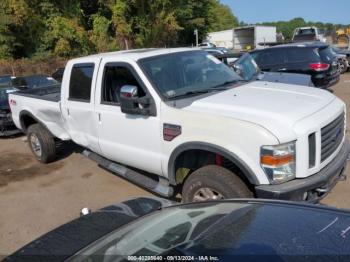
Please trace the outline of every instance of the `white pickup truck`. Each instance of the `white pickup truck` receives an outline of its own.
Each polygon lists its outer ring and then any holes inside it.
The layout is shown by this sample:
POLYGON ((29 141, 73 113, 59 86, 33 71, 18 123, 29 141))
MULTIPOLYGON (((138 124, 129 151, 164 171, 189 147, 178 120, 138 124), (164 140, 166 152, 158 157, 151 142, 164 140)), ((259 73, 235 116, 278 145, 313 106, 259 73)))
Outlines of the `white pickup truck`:
POLYGON ((112 172, 163 196, 171 196, 180 192, 184 202, 243 197, 271 198, 314 202, 325 196, 337 182, 345 177, 344 173, 350 148, 345 138, 345 104, 329 92, 314 88, 261 81, 255 81, 254 75, 246 81, 218 60, 204 51, 186 48, 176 49, 157 49, 135 50, 101 54, 70 60, 66 65, 61 88, 56 90, 51 88, 10 94, 9 100, 15 125, 27 134, 29 146, 37 159, 44 163, 54 161, 56 150, 55 143, 59 140, 71 140, 85 148, 84 154, 112 172))

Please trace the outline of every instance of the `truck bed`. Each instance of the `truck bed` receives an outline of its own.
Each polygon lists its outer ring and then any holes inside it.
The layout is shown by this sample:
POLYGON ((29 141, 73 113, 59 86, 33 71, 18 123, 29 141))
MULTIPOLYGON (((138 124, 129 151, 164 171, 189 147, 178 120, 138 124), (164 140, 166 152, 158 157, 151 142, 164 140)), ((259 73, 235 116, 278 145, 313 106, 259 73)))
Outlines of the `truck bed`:
POLYGON ((20 117, 21 117, 21 114, 28 114, 36 119, 40 123, 46 127, 54 136, 62 140, 69 140, 70 136, 65 129, 65 123, 62 117, 60 95, 61 97, 61 85, 51 86, 47 87, 28 90, 20 91, 9 94, 9 100, 13 102, 9 104, 11 104, 12 116, 13 120, 16 126, 20 129, 22 129, 20 117))
POLYGON ((20 96, 24 96, 33 98, 38 99, 45 100, 53 102, 59 102, 61 98, 61 85, 54 85, 56 86, 51 86, 40 88, 25 90, 16 92, 15 94, 20 96))

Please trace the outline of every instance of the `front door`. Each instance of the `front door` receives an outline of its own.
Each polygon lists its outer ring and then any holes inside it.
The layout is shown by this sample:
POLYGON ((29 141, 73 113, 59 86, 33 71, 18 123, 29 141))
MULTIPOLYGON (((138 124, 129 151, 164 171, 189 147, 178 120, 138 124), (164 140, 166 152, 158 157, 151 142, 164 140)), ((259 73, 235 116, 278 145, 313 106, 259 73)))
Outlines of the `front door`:
POLYGON ((116 63, 111 60, 105 60, 101 62, 101 70, 103 70, 99 76, 97 84, 102 90, 96 93, 95 108, 98 118, 98 124, 99 144, 103 155, 107 158, 120 163, 147 171, 156 174, 161 175, 161 128, 159 112, 156 116, 147 116, 126 114, 122 112, 119 104, 120 90, 122 86, 127 85, 137 86, 139 97, 145 96, 148 93, 146 88, 134 69, 129 63, 120 62, 116 63))

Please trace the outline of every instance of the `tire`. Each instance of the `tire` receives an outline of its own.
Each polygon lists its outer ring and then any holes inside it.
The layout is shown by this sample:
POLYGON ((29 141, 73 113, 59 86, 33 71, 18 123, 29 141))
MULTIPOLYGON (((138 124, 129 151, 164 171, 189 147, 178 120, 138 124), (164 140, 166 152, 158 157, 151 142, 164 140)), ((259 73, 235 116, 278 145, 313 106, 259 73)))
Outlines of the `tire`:
POLYGON ((348 69, 347 64, 345 61, 339 61, 340 73, 343 74, 346 72, 347 72, 348 69))
POLYGON ((27 133, 27 138, 29 146, 33 154, 36 158, 39 161, 43 163, 49 163, 55 160, 56 156, 56 144, 53 136, 44 128, 39 124, 33 124, 28 128, 27 133))
POLYGON ((246 185, 237 175, 230 171, 222 167, 213 165, 205 166, 200 168, 191 174, 186 180, 183 187, 182 192, 182 202, 187 203, 192 202, 214 200, 220 199, 237 198, 248 198, 253 197, 253 195, 246 185), (201 196, 206 195, 211 189, 213 194, 211 194, 212 198, 207 199, 201 196))

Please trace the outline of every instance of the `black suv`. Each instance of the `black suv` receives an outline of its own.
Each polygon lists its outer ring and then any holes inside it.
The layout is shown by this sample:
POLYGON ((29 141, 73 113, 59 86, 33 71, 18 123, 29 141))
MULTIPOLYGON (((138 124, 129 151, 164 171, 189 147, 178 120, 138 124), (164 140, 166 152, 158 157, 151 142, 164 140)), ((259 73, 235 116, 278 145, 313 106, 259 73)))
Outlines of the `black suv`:
POLYGON ((252 57, 263 71, 297 73, 310 75, 313 83, 316 87, 323 88, 327 88, 337 83, 340 77, 340 72, 337 58, 331 50, 330 46, 327 44, 319 42, 312 42, 308 43, 296 43, 276 46, 260 50, 255 50, 251 52, 252 57))

